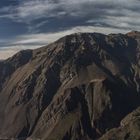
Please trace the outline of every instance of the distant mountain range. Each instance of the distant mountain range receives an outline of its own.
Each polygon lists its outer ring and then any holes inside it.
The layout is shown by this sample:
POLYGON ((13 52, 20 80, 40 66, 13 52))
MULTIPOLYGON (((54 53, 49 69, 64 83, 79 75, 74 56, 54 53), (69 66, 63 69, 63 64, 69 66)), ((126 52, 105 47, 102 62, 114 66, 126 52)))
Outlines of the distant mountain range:
POLYGON ((111 34, 107 35, 96 33, 79 33, 66 36, 47 46, 33 50, 23 50, 7 60, 0 61, 0 140, 4 139, 9 140, 13 139, 32 140, 109 140, 140 140, 140 32, 133 31, 126 34, 111 34))

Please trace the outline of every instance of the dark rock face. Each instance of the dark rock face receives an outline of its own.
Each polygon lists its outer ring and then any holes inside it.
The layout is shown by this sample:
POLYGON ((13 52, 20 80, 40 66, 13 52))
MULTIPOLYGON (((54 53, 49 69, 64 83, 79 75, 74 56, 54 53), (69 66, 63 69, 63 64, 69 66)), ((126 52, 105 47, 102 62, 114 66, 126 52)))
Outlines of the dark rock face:
POLYGON ((119 127, 118 128, 114 128, 112 129, 100 138, 99 140, 111 140, 113 139, 118 140, 116 139, 121 140, 139 140, 140 138, 140 132, 139 134, 140 130, 140 107, 138 108, 124 118, 121 122, 119 127))
POLYGON ((32 139, 53 140, 93 140, 97 139, 106 140, 129 140, 133 138, 137 140, 140 139, 139 133, 139 113, 132 113, 122 121, 121 120, 128 114, 140 106, 140 32, 131 32, 125 35, 121 34, 111 34, 107 36, 102 34, 94 33, 89 33, 75 34, 64 37, 54 43, 40 49, 23 51, 4 61, 0 62, 0 125, 0 139, 22 138, 28 140, 32 139), (120 122, 122 122, 121 127, 120 122))

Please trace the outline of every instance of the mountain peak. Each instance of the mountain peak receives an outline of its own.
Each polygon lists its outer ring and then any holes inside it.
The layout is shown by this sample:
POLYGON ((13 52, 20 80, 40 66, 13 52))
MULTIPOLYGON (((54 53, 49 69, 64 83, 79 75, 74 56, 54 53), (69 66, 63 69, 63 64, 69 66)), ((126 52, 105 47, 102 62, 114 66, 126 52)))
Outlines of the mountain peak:
POLYGON ((131 31, 132 32, 128 32, 126 35, 133 37, 140 37, 140 32, 138 31, 131 31))

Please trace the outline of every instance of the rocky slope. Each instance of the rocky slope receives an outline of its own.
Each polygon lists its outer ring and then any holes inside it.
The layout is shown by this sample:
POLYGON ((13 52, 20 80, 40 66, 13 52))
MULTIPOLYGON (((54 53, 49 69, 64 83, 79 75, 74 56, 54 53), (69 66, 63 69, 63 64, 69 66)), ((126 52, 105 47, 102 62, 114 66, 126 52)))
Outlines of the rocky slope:
POLYGON ((111 139, 118 140, 140 140, 140 107, 138 107, 138 108, 124 118, 121 122, 119 127, 118 128, 114 128, 112 129, 100 138, 99 140, 113 140, 111 139))
POLYGON ((13 138, 27 140, 35 140, 39 139, 44 140, 94 140, 98 139, 103 140, 139 140, 140 138, 139 132, 140 128, 139 112, 140 100, 140 32, 131 32, 127 34, 115 34, 105 35, 97 33, 82 33, 69 35, 49 45, 32 51, 32 50, 21 51, 14 56, 4 61, 0 62, 0 124, 0 139, 11 139, 13 138), (139 108, 132 113, 130 113, 137 108, 139 108))

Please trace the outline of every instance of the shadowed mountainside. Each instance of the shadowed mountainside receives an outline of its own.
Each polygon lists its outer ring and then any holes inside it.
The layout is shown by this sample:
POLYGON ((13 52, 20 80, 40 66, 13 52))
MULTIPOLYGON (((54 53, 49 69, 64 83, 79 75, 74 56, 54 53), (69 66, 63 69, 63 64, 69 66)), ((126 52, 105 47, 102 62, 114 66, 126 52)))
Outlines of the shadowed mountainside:
POLYGON ((140 122, 139 118, 140 116, 139 110, 140 102, 140 33, 135 31, 127 34, 115 34, 105 35, 97 33, 82 33, 74 34, 64 37, 49 45, 38 49, 21 51, 9 59, 0 62, 0 125, 0 139, 22 138, 28 140, 32 139, 35 140, 40 138, 42 140, 121 140, 139 140, 140 122), (135 111, 131 113, 134 109, 135 111))

